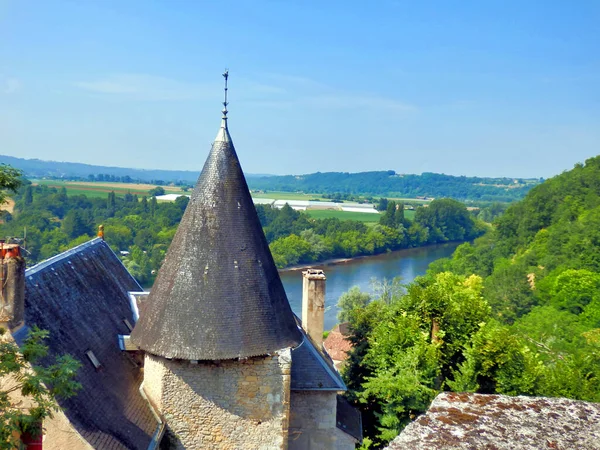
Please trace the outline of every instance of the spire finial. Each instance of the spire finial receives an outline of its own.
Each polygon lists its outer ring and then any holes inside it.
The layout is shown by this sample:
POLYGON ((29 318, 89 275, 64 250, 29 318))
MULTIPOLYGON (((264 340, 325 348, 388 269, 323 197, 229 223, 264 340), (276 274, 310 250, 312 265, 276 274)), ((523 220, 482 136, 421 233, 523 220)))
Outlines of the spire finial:
POLYGON ((228 78, 228 69, 225 69, 225 72, 222 74, 225 80, 224 95, 224 100, 223 105, 224 107, 222 111, 224 120, 227 120, 227 112, 228 114, 227 105, 228 105, 227 98, 228 86, 227 88, 228 78))

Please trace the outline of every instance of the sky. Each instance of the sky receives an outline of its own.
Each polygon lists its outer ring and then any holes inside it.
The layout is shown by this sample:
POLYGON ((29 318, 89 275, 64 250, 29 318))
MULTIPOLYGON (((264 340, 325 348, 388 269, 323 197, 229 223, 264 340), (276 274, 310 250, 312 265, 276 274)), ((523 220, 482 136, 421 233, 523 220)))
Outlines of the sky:
POLYGON ((600 0, 457 1, 253 0, 204 1, 200 0, 0 0, 0 155, 137 168, 201 170, 220 124, 224 68, 229 68, 229 128, 244 170, 248 173, 293 174, 334 171, 394 170, 399 173, 437 172, 458 175, 526 177, 551 177, 600 152, 600 0))

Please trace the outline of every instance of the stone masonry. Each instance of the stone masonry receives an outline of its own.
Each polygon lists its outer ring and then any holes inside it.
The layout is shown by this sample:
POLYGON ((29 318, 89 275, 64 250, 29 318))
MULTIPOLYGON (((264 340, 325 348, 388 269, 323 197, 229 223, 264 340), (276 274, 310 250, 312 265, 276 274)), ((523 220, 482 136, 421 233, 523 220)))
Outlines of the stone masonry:
POLYGON ((144 391, 150 400, 167 422, 171 448, 180 449, 249 449, 266 450, 287 448, 290 404, 289 394, 290 390, 291 355, 289 349, 284 349, 273 355, 239 360, 215 361, 198 361, 170 360, 147 353, 145 359, 144 391))
MULTIPOLYGON (((336 437, 336 391, 292 391, 291 395, 289 445, 289 450, 321 450, 339 448, 335 445, 336 437)), ((345 448, 350 449, 354 448, 353 442, 350 446, 345 448)))
POLYGON ((318 348, 322 348, 323 340, 325 303, 326 278, 322 270, 311 269, 302 272, 303 276, 302 311, 302 325, 304 329, 311 338, 318 348))

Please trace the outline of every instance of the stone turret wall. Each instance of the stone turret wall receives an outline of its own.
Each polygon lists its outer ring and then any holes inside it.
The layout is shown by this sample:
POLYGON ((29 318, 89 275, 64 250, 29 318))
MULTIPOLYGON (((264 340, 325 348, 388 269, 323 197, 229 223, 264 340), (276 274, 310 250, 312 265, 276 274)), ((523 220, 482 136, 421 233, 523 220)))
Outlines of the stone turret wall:
POLYGON ((145 358, 144 390, 150 400, 164 417, 168 425, 168 438, 173 449, 286 449, 288 440, 291 360, 290 349, 285 349, 272 356, 258 357, 241 360, 211 362, 203 361, 196 363, 190 361, 170 360, 148 354, 145 358))
POLYGON ((336 391, 292 391, 291 396, 289 441, 289 450, 301 450, 350 449, 354 449, 354 443, 350 439, 350 446, 344 446, 345 442, 336 443, 337 439, 336 426, 336 391))

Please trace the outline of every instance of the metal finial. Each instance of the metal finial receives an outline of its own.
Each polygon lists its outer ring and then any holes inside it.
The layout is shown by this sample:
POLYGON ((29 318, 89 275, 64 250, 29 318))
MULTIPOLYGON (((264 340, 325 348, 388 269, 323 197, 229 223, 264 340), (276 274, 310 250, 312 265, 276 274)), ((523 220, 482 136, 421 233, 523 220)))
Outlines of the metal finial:
POLYGON ((228 89, 227 85, 228 81, 228 69, 225 69, 225 72, 222 74, 225 80, 224 95, 224 101, 223 103, 224 109, 222 110, 223 114, 223 119, 227 120, 227 104, 228 106, 227 97, 228 89))

